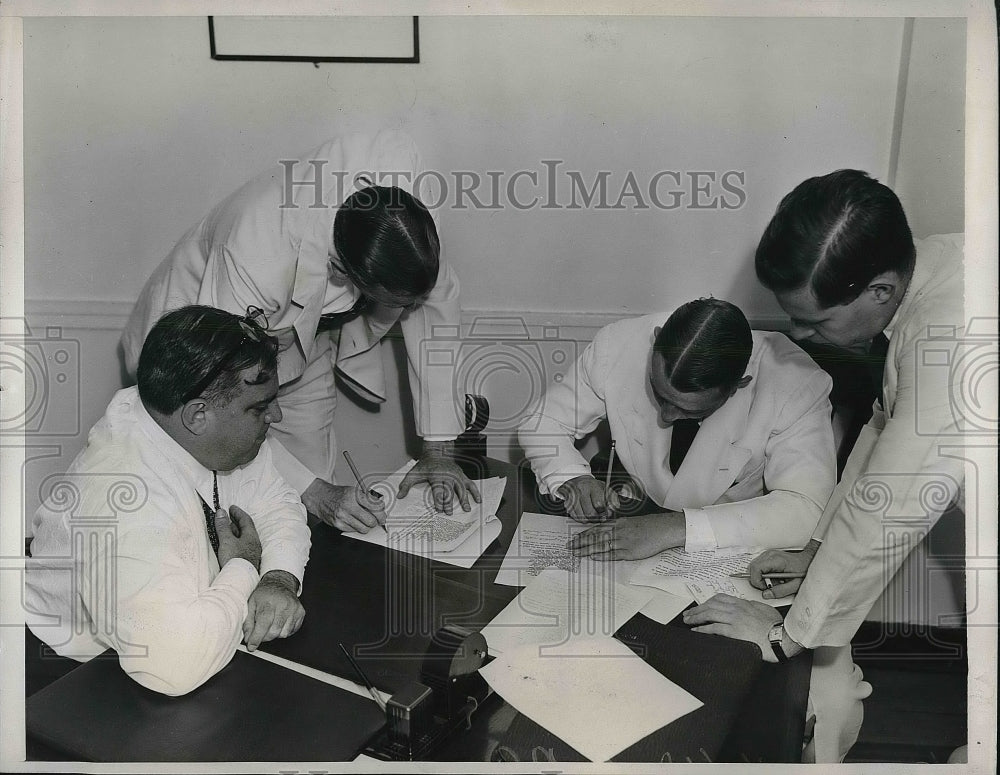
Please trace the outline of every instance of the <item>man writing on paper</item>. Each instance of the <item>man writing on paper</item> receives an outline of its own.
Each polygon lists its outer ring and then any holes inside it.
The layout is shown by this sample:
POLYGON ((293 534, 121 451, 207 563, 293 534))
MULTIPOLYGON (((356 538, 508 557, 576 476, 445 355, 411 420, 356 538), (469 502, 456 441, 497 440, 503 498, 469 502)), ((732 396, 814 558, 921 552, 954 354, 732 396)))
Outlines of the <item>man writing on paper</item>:
MULTIPOLYGON (((952 397, 961 393, 962 369, 946 366, 961 362, 963 325, 963 236, 935 236, 915 243, 899 200, 891 190, 858 170, 843 170, 804 181, 783 199, 756 249, 756 272, 791 318, 793 336, 870 354, 882 389, 871 418, 853 448, 842 477, 811 540, 801 553, 767 552, 751 563, 751 583, 763 589, 763 572, 805 573, 805 578, 777 584, 765 597, 798 594, 784 622, 772 607, 718 595, 684 616, 700 630, 756 642, 767 662, 788 658, 807 648, 833 646, 850 658, 850 641, 899 565, 962 490, 964 460, 938 450, 941 442, 958 437, 961 430, 952 397), (930 337, 937 352, 934 360, 921 359, 922 343, 930 337), (886 497, 881 508, 870 499, 874 491, 886 497)), ((821 718, 816 718, 816 761, 842 759, 849 746, 820 751, 821 718)))
POLYGON ((602 329, 580 357, 575 374, 548 387, 542 414, 523 423, 518 437, 543 492, 564 498, 570 515, 581 521, 608 518, 605 490, 573 443, 607 418, 618 456, 636 486, 664 511, 646 516, 625 516, 609 520, 576 536, 569 545, 578 553, 601 559, 641 559, 678 546, 693 551, 733 546, 788 547, 805 544, 834 485, 836 468, 829 395, 832 380, 803 352, 779 333, 752 332, 741 310, 724 300, 702 299, 684 304, 670 315, 658 314, 620 321, 602 329))
POLYGON ((297 598, 311 541, 301 500, 275 469, 266 432, 282 415, 277 403, 277 342, 266 334, 266 323, 254 309, 244 318, 214 308, 191 306, 167 314, 152 328, 138 361, 138 386, 119 391, 66 474, 60 476, 36 514, 26 576, 26 610, 35 614, 31 631, 60 654, 83 662, 109 648, 117 650, 122 668, 141 685, 168 695, 182 695, 201 685, 229 662, 242 639, 252 651, 263 641, 291 635, 300 627, 305 613, 297 598))
POLYGON ((464 408, 455 406, 452 375, 447 369, 424 370, 420 346, 439 330, 458 331, 460 316, 458 279, 448 264, 440 261, 440 244, 436 224, 414 189, 425 179, 419 152, 407 134, 386 130, 374 136, 352 135, 330 141, 295 160, 284 160, 244 185, 217 206, 179 242, 146 283, 121 339, 127 368, 133 374, 146 332, 165 311, 187 304, 207 304, 241 314, 249 304, 263 309, 280 344, 278 374, 283 418, 271 428, 275 463, 286 480, 299 492, 309 513, 342 530, 365 532, 386 520, 382 504, 361 488, 332 484, 337 452, 333 424, 339 378, 366 401, 384 402, 386 391, 380 349, 376 346, 398 320, 406 346, 417 434, 424 438, 424 453, 400 485, 400 497, 416 482, 429 481, 437 507, 450 514, 454 498, 468 511, 470 495, 478 501, 478 491, 452 460, 453 440, 461 433, 464 408))

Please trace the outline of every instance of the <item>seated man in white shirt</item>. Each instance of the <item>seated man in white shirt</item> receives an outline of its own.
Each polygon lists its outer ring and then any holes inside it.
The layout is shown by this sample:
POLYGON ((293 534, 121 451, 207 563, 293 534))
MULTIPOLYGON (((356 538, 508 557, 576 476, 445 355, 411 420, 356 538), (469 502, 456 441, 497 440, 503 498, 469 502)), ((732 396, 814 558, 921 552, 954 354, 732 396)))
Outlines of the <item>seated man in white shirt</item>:
POLYGON ((829 399, 831 379, 800 349, 780 333, 752 331, 740 309, 722 300, 702 299, 684 304, 671 314, 661 313, 616 322, 602 329, 580 357, 575 372, 549 387, 539 414, 523 422, 518 438, 534 471, 541 491, 566 500, 568 514, 579 520, 607 520, 574 538, 570 545, 577 553, 601 559, 641 559, 676 546, 692 551, 731 546, 795 547, 808 541, 835 483, 836 465, 829 399), (664 509, 658 514, 608 519, 604 483, 596 479, 574 443, 607 417, 618 457, 639 491, 664 509))
POLYGON ((300 627, 305 613, 297 598, 310 546, 305 510, 297 493, 277 474, 266 438, 269 425, 282 419, 277 402, 277 344, 252 309, 245 318, 212 307, 189 306, 167 314, 151 329, 138 362, 138 386, 118 391, 67 473, 58 475, 35 516, 26 577, 25 601, 31 632, 62 656, 83 662, 113 647, 124 670, 142 686, 169 695, 182 695, 201 685, 229 662, 242 639, 252 651, 263 641, 290 635, 300 627))

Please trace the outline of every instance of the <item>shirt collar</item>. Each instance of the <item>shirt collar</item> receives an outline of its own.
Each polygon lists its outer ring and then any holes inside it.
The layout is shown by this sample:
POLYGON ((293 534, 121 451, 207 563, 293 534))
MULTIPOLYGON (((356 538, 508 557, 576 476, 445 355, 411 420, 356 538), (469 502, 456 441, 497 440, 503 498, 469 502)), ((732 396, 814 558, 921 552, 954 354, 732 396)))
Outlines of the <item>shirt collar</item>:
POLYGON ((191 482, 193 487, 206 504, 213 505, 214 493, 213 472, 204 466, 170 436, 151 416, 136 393, 135 401, 133 405, 136 421, 141 429, 160 452, 181 471, 182 475, 191 482))

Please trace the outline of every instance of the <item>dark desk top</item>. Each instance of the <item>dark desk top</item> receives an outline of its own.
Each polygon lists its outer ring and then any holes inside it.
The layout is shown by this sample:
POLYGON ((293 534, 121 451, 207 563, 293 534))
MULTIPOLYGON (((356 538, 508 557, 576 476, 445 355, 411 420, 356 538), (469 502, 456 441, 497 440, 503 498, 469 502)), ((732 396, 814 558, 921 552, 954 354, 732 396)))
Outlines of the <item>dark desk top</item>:
MULTIPOLYGON (((493 583, 523 512, 552 512, 555 505, 538 496, 530 470, 488 459, 475 462, 467 473, 473 477, 507 476, 507 485, 498 515, 503 525, 501 534, 469 570, 345 538, 327 525, 316 525, 301 598, 307 615, 296 636, 263 644, 262 650, 353 681, 359 680, 337 644, 344 643, 377 687, 392 693, 417 678, 434 633, 445 624, 461 624, 476 630, 486 625, 521 589, 493 583)), ((640 741, 617 757, 615 761, 796 761, 801 743, 811 660, 807 654, 784 665, 765 665, 753 644, 693 632, 676 621, 664 627, 638 614, 615 635, 671 680, 698 697, 705 706, 640 741)), ((473 716, 472 730, 456 735, 434 758, 452 761, 495 760, 499 748, 525 762, 534 748, 549 750, 560 761, 586 761, 580 754, 493 695, 473 716)), ((239 698, 231 677, 248 662, 260 663, 239 653, 234 663, 202 688, 239 698)), ((308 761, 310 748, 287 745, 281 758, 308 761)), ((89 700, 69 684, 60 688, 64 701, 81 705, 89 700)), ((237 700, 224 706, 237 716, 254 713, 252 702, 237 700)), ((310 701, 287 688, 283 699, 308 709, 310 701)), ((309 719, 306 726, 327 736, 332 727, 309 719)), ((138 714, 130 722, 155 721, 157 716, 138 714)), ((85 755, 90 749, 69 748, 74 754, 85 755)))
POLYGON ((183 761, 314 761, 351 759, 384 724, 383 712, 368 698, 349 693, 239 651, 230 663, 207 683, 183 697, 170 697, 141 687, 119 668, 117 656, 110 650, 31 696, 26 705, 26 726, 31 737, 56 751, 86 760, 110 762, 183 761))

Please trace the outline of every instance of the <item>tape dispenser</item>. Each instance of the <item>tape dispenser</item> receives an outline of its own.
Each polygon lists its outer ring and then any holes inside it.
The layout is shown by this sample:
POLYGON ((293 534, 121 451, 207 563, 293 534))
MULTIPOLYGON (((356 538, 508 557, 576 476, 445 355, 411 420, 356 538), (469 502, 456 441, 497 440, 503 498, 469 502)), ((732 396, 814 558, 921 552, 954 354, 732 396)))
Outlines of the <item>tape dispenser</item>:
POLYGON ((369 745, 365 751, 368 755, 385 760, 406 761, 424 759, 454 731, 470 727, 472 714, 491 692, 488 685, 477 672, 488 658, 487 644, 481 633, 454 625, 447 625, 436 632, 421 664, 420 680, 406 685, 392 695, 386 704, 386 728, 369 745))

